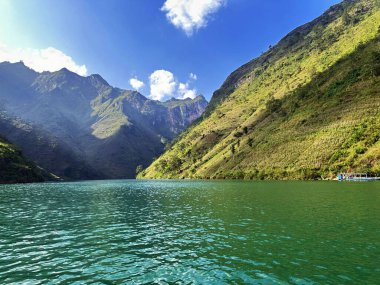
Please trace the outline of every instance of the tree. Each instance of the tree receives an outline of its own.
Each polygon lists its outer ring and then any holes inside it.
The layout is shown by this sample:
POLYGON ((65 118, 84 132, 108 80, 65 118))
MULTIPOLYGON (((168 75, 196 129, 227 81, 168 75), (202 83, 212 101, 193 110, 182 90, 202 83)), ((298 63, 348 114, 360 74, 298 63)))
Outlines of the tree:
POLYGON ((164 171, 166 169, 167 165, 167 161, 166 159, 162 159, 160 160, 159 160, 158 164, 161 170, 164 171))
POLYGON ((348 14, 348 9, 346 8, 343 13, 342 18, 344 25, 349 25, 351 23, 351 19, 349 13, 348 14))
POLYGON ((240 138, 243 134, 243 133, 239 131, 235 133, 234 134, 235 139, 236 138, 240 138))
POLYGON ((136 169, 136 175, 140 174, 144 169, 142 165, 138 165, 136 169))
POLYGON ((170 157, 167 162, 167 170, 170 171, 176 171, 180 170, 180 168, 183 162, 182 161, 178 156, 174 155, 175 156, 170 157))
POLYGON ((271 99, 267 101, 266 105, 267 109, 270 113, 273 113, 277 111, 281 108, 282 103, 280 99, 271 98, 271 99))
POLYGON ((372 69, 372 75, 375 76, 380 76, 380 52, 376 51, 372 53, 372 60, 373 64, 372 69))

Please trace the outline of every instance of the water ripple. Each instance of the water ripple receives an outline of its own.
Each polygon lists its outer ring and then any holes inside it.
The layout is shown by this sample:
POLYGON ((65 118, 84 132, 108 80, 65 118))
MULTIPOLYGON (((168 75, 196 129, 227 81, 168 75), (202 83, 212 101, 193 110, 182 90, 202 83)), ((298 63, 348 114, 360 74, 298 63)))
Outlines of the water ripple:
POLYGON ((53 183, 0 186, 0 284, 350 284, 375 284, 380 278, 380 270, 377 265, 380 255, 380 223, 378 219, 380 197, 379 184, 359 184, 305 183, 287 183, 184 181, 95 181, 75 183, 53 183))

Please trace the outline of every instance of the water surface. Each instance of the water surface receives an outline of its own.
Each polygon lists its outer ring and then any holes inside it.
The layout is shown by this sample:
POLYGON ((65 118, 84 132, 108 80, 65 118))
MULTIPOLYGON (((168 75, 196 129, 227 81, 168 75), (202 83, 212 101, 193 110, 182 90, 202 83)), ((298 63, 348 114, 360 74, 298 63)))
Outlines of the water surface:
POLYGON ((69 183, 53 183, 0 186, 0 284, 351 284, 380 284, 380 183, 296 182, 163 181, 127 181, 100 181, 69 183))

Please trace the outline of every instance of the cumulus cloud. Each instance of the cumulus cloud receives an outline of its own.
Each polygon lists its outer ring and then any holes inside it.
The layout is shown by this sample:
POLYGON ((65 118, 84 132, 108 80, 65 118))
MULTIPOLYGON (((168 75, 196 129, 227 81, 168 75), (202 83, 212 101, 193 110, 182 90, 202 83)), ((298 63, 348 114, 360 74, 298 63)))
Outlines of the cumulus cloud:
POLYGON ((167 0, 162 7, 161 10, 166 13, 167 19, 176 27, 182 29, 189 37, 197 30, 203 27, 207 26, 207 24, 211 14, 215 13, 227 0, 167 0))
POLYGON ((197 90, 195 89, 190 89, 189 87, 189 83, 180 83, 178 87, 178 92, 180 96, 176 98, 183 99, 189 98, 194 99, 197 95, 197 90))
MULTIPOLYGON (((156 70, 151 74, 149 78, 150 82, 150 93, 149 98, 155 100, 164 101, 174 97, 178 99, 195 98, 197 93, 196 89, 190 87, 190 82, 182 83, 177 80, 172 72, 165 70, 156 70)), ((188 76, 192 81, 196 80, 196 75, 192 73, 188 76)))
POLYGON ((48 71, 52 72, 57 71, 63 68, 66 68, 71 71, 83 76, 87 75, 87 69, 85 65, 80 65, 75 62, 72 58, 56 48, 50 47, 43 49, 19 48, 13 49, 9 47, 4 44, 0 43, 0 62, 7 61, 12 63, 16 62, 23 61, 25 65, 33 69, 38 72, 48 71))
POLYGON ((170 72, 165 70, 156 70, 151 74, 149 79, 150 81, 150 98, 154 100, 158 100, 162 101, 169 98, 174 96, 176 89, 177 84, 174 77, 173 73, 170 72))
POLYGON ((145 86, 144 82, 141 81, 136 78, 131 78, 129 82, 132 88, 136 90, 137 91, 138 91, 145 86))

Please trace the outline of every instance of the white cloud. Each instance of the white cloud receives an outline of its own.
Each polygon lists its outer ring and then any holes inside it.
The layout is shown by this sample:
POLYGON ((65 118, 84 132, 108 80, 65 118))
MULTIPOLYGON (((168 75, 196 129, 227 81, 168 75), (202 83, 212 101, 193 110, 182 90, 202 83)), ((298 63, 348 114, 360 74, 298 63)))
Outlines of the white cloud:
POLYGON ((141 81, 136 78, 131 78, 129 82, 132 88, 136 90, 137 91, 138 91, 145 86, 144 82, 141 81))
POLYGON ((85 65, 79 65, 69 56, 65 54, 61 51, 55 48, 51 47, 44 49, 18 48, 14 49, 10 48, 4 44, 0 43, 0 62, 7 61, 12 63, 16 62, 23 61, 25 65, 33 69, 38 72, 48 71, 52 72, 57 71, 65 67, 69 70, 83 76, 87 75, 87 69, 85 65))
POLYGON ((189 83, 180 83, 178 88, 178 92, 180 96, 179 95, 178 99, 184 99, 189 98, 194 99, 197 95, 197 90, 195 89, 190 89, 189 87, 189 83))
POLYGON ((190 80, 195 80, 193 81, 197 80, 197 75, 193 73, 189 73, 191 74, 189 76, 190 80))
MULTIPOLYGON (((155 100, 164 101, 174 97, 178 99, 195 98, 197 94, 197 90, 190 87, 190 82, 182 83, 177 80, 172 72, 165 70, 156 70, 149 76, 150 82, 150 93, 149 98, 155 100)), ((196 80, 196 74, 191 73, 189 77, 192 81, 196 80)))
POLYGON ((164 4, 161 9, 164 12, 166 12, 166 16, 169 21, 176 27, 182 29, 188 36, 192 35, 194 31, 206 26, 208 22, 210 15, 216 12, 227 0, 167 0, 164 4))
POLYGON ((176 90, 177 83, 175 81, 173 73, 170 72, 165 70, 155 70, 150 76, 150 95, 149 97, 154 100, 158 100, 162 101, 171 97, 173 97, 176 90))

